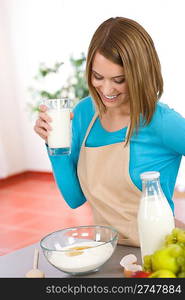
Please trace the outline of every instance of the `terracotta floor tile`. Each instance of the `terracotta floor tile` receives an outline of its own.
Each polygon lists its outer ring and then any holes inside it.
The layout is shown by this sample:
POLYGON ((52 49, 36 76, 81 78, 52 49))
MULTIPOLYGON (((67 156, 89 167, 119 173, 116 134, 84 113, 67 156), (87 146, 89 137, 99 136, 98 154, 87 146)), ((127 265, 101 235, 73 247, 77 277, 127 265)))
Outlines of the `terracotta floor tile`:
POLYGON ((62 228, 87 224, 91 224, 91 211, 87 203, 75 210, 68 207, 58 189, 51 174, 39 174, 35 173, 28 173, 17 176, 14 176, 0 185, 0 256, 20 248, 39 241, 44 236, 51 232, 62 228))
POLYGON ((0 249, 4 248, 13 249, 17 249, 22 247, 26 244, 28 244, 33 241, 39 240, 40 238, 40 233, 38 233, 38 234, 27 231, 27 232, 20 230, 7 230, 6 232, 2 232, 0 238, 0 249))
MULTIPOLYGON (((58 208, 63 205, 63 201, 62 196, 60 196, 60 200, 58 201, 57 197, 53 195, 54 196, 47 196, 49 195, 43 196, 45 195, 40 196, 35 194, 35 193, 28 195, 27 195, 23 192, 24 193, 17 195, 15 192, 14 195, 8 194, 5 199, 2 200, 3 204, 1 204, 5 207, 11 207, 16 209, 17 208, 25 209, 32 208, 36 210, 39 209, 51 209, 52 211, 52 207, 55 208, 55 207, 58 208)), ((1 211, 1 207, 0 209, 1 211)))
POLYGON ((3 191, 7 191, 12 192, 10 191, 17 192, 21 192, 22 194, 23 188, 26 193, 33 193, 33 191, 36 193, 42 194, 46 194, 50 193, 51 194, 57 189, 55 184, 54 183, 44 182, 42 183, 41 181, 29 180, 31 181, 27 181, 23 184, 20 182, 11 186, 2 188, 3 191))
MULTIPOLYGON (((19 211, 23 209, 16 207, 15 207, 13 211, 12 206, 8 205, 9 204, 2 205, 2 203, 1 203, 0 204, 0 223, 1 221, 1 216, 2 216, 14 213, 19 211)), ((1 202, 1 200, 0 201, 1 202)))
POLYGON ((24 224, 24 228, 27 230, 32 230, 39 232, 47 230, 49 232, 50 232, 57 229, 58 230, 63 228, 72 226, 76 226, 80 225, 81 222, 79 222, 67 215, 56 216, 52 216, 52 217, 48 215, 49 216, 39 217, 41 218, 30 219, 30 222, 28 222, 24 224))
POLYGON ((0 217, 1 224, 10 224, 14 225, 19 224, 19 226, 24 226, 24 223, 29 220, 35 218, 36 213, 29 212, 22 210, 24 211, 20 211, 10 214, 1 216, 1 219, 0 217))

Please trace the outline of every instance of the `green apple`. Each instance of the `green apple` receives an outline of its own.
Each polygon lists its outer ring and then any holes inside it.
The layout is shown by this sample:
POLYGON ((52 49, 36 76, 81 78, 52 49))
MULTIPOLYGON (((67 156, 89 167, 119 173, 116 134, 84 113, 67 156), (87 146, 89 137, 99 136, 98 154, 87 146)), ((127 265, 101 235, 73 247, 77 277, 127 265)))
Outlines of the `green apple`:
POLYGON ((151 259, 152 271, 163 270, 168 270, 176 274, 180 271, 180 267, 178 263, 177 262, 177 258, 180 256, 184 256, 184 252, 182 248, 177 244, 171 244, 167 246, 165 246, 157 250, 151 255, 151 259))
POLYGON ((163 269, 162 271, 162 269, 157 271, 156 271, 149 275, 148 278, 176 278, 176 275, 172 272, 168 270, 163 269))

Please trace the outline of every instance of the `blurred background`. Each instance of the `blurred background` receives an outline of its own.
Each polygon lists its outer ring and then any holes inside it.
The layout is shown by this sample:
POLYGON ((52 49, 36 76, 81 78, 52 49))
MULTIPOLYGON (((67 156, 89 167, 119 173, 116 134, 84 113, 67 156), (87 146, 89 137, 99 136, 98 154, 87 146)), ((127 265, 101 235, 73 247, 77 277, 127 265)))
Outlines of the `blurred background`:
MULTIPOLYGON (((161 62, 164 81, 164 93, 161 100, 185 116, 184 81, 185 59, 184 61, 185 45, 184 31, 185 25, 184 0, 157 0, 153 1, 141 0, 88 1, 83 0, 0 0, 0 97, 1 101, 0 120, 0 226, 2 232, 0 239, 0 253, 3 254, 38 240, 45 233, 56 228, 87 223, 91 223, 91 212, 87 204, 76 210, 72 210, 67 207, 56 189, 51 172, 51 168, 43 140, 33 132, 34 123, 37 116, 37 106, 43 97, 60 93, 66 94, 77 102, 88 93, 83 77, 83 73, 88 46, 92 35, 101 22, 110 17, 122 16, 134 19, 144 26, 153 39, 161 62), (28 241, 21 244, 19 242, 27 236, 31 229, 33 233, 28 241), (47 227, 51 220, 56 219, 57 214, 58 220, 53 226, 47 227), (15 240, 15 236, 19 232, 20 237, 15 240), (70 219, 71 215, 75 218, 70 219)), ((185 166, 183 157, 176 184, 176 196, 184 198, 185 183, 185 166)), ((184 199, 178 205, 177 215, 182 221, 184 217, 183 211, 184 199)))

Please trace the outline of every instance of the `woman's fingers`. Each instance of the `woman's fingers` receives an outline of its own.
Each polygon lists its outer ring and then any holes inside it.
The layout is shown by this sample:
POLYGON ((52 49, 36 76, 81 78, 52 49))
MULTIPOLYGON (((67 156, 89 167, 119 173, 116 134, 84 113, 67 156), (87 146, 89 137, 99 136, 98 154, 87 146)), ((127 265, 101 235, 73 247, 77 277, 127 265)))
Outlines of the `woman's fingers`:
POLYGON ((36 124, 34 127, 34 131, 42 138, 46 141, 47 141, 48 136, 48 132, 44 129, 40 127, 39 128, 36 124))
MULTIPOLYGON (((42 104, 39 107, 39 111, 38 118, 35 123, 34 130, 38 135, 46 141, 47 141, 48 135, 49 135, 49 131, 52 130, 52 126, 50 124, 51 120, 52 121, 51 117, 47 114, 47 109, 48 109, 46 105, 42 104)), ((72 120, 74 116, 73 112, 71 112, 70 115, 70 119, 72 120)))
POLYGON ((39 117, 39 119, 37 119, 36 124, 37 127, 40 128, 44 129, 48 131, 48 130, 52 130, 52 128, 50 124, 48 123, 43 119, 39 117))
POLYGON ((47 106, 42 104, 42 105, 39 106, 39 118, 42 119, 47 122, 51 122, 51 119, 47 113, 48 108, 47 107, 47 106))
POLYGON ((42 138, 46 141, 48 137, 49 133, 48 132, 53 129, 49 123, 51 122, 51 118, 47 115, 46 110, 47 112, 47 106, 45 105, 40 105, 39 108, 39 116, 37 120, 36 121, 34 128, 35 132, 42 138))
POLYGON ((46 105, 42 104, 39 106, 39 111, 42 112, 46 112, 48 108, 47 107, 46 105))

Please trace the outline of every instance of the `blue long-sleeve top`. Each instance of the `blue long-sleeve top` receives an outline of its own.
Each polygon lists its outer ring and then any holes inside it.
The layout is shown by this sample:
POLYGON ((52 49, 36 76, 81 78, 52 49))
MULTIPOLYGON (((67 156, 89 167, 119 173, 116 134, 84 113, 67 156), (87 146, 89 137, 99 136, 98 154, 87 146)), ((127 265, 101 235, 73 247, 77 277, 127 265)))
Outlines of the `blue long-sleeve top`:
MULTIPOLYGON (((162 102, 156 103, 156 109, 152 119, 149 125, 145 126, 142 117, 140 119, 140 126, 138 132, 133 134, 130 141, 130 151, 129 172, 131 180, 137 187, 140 191, 142 188, 142 183, 140 177, 140 173, 148 171, 160 171, 160 182, 164 193, 173 211, 174 211, 173 194, 176 180, 182 156, 185 155, 185 118, 162 102)), ((81 189, 77 174, 77 166, 80 150, 86 131, 95 112, 95 108, 91 97, 86 97, 79 102, 74 108, 74 117, 72 121, 72 146, 70 155, 56 156, 49 156, 55 180, 60 191, 67 204, 72 208, 76 208, 80 206, 87 200, 84 195, 81 189)), ((120 130, 113 132, 106 131, 102 126, 99 118, 97 118, 86 140, 85 146, 90 147, 97 147, 122 142, 125 138, 127 127, 125 127, 120 130)))

